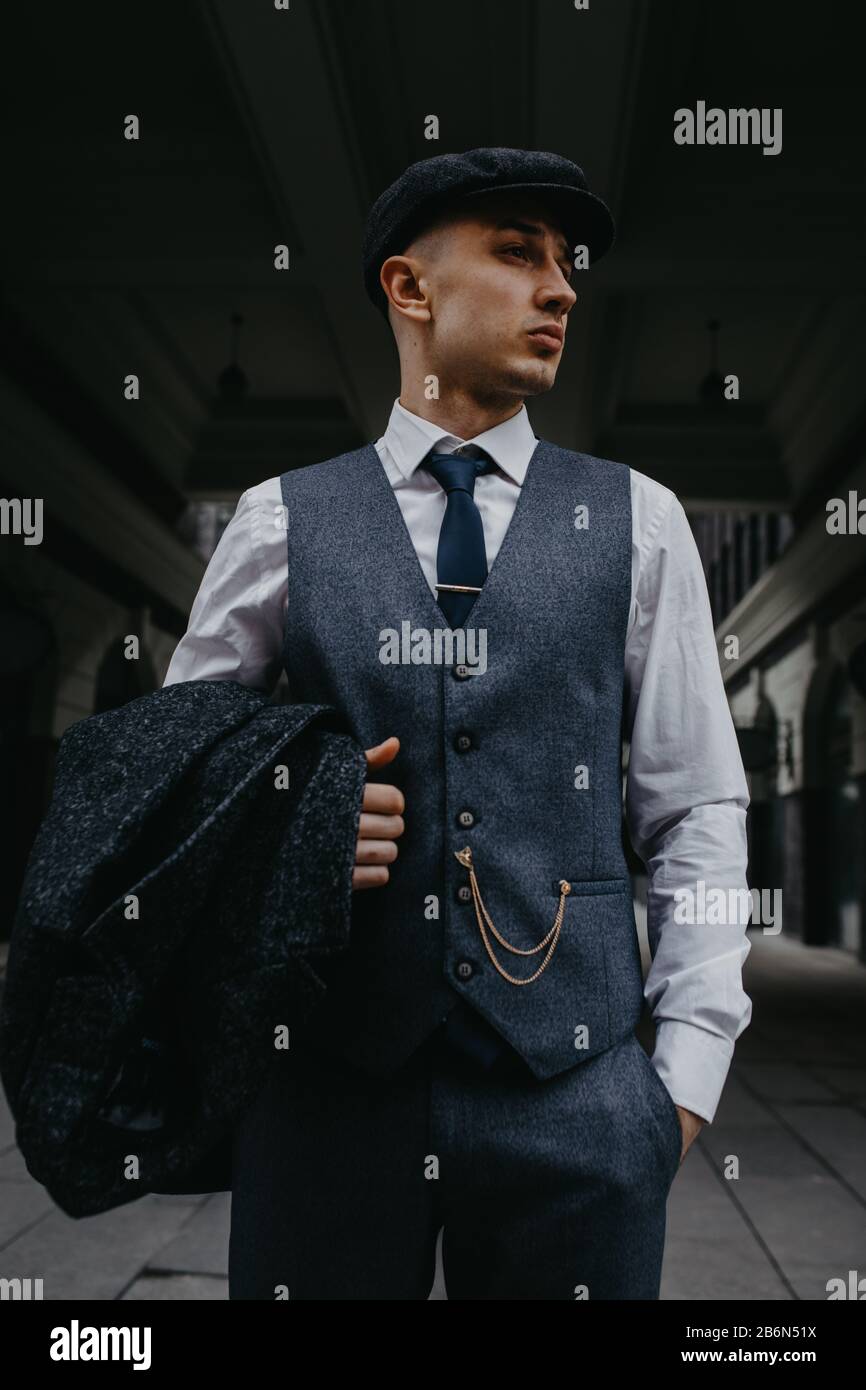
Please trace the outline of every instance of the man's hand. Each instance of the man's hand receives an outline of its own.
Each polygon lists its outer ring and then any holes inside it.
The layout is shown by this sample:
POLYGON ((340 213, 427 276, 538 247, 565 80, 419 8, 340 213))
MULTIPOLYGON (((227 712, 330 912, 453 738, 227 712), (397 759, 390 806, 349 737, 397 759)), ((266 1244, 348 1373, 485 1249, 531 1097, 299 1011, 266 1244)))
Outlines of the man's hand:
POLYGON ((681 1106, 675 1105, 683 1134, 683 1146, 680 1158, 681 1164, 689 1148, 706 1122, 702 1117, 681 1106))
MULTIPOLYGON (((382 885, 389 880, 388 864, 396 859, 398 850, 395 840, 405 830, 402 813, 405 808, 405 799, 399 788, 391 784, 367 782, 364 789, 352 883, 353 890, 382 885)), ((365 751, 369 768, 383 766, 392 761, 399 751, 399 739, 393 736, 383 743, 365 751)))

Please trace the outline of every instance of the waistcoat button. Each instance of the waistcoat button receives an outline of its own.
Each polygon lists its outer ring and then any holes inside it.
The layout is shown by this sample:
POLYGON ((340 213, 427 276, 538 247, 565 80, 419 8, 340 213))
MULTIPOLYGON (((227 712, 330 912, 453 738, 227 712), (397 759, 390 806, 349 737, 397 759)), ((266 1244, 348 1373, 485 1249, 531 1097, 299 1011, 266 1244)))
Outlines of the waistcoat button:
POLYGON ((454 742, 454 746, 458 752, 465 752, 472 748, 473 744, 471 736, 467 733, 461 732, 456 735, 454 742))
POLYGON ((456 819, 461 828, 469 828, 475 824, 477 818, 473 812, 467 808, 458 812, 456 819))
POLYGON ((472 900, 471 886, 462 883, 458 888, 456 894, 457 900, 462 903, 468 902, 472 900))
POLYGON ((454 678, 462 680, 470 677, 471 673, 471 668, 465 664, 456 664, 451 667, 454 678))
POLYGON ((457 963, 455 967, 455 972, 458 978, 462 980, 467 980, 471 978, 474 972, 474 967, 470 961, 463 960, 457 963))

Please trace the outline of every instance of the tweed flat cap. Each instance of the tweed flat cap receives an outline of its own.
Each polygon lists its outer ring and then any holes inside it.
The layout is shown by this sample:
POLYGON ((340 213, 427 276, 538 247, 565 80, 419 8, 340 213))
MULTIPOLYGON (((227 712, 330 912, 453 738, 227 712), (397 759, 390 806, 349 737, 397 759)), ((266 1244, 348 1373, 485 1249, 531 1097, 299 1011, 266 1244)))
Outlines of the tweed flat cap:
POLYGON ((582 168, 557 153, 501 147, 484 147, 462 152, 433 156, 410 165, 374 202, 366 220, 362 254, 364 281, 369 297, 386 318, 388 301, 379 281, 380 267, 389 256, 401 253, 409 242, 432 221, 437 212, 457 199, 469 198, 495 190, 527 191, 542 196, 558 211, 570 246, 586 244, 592 264, 612 246, 616 230, 611 212, 603 200, 590 191, 582 168))

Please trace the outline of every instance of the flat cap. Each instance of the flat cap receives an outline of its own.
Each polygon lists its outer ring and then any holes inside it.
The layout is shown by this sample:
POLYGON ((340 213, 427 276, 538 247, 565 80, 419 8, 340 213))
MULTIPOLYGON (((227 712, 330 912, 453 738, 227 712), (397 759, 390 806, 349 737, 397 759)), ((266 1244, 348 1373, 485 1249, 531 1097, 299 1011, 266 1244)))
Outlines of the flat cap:
POLYGON ((498 190, 526 191, 542 196, 558 211, 570 246, 587 245, 590 263, 594 263, 612 246, 616 230, 611 212, 603 200, 589 190, 583 170, 575 163, 557 153, 501 147, 484 147, 462 152, 438 155, 413 163, 374 201, 365 224, 362 254, 364 281, 369 297, 386 318, 388 301, 379 281, 380 267, 389 256, 402 253, 411 240, 430 223, 441 209, 458 199, 498 190))

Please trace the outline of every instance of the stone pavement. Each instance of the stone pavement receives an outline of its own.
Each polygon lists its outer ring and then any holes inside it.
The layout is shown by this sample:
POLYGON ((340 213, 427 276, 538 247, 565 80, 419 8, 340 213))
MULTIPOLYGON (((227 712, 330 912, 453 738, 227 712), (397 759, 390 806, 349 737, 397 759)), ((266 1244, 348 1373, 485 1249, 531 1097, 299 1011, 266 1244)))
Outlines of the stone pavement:
MULTIPOLYGON (((840 950, 807 948, 781 937, 764 936, 751 930, 752 950, 745 967, 745 987, 753 1001, 753 1021, 738 1041, 731 1072, 713 1125, 705 1127, 674 1181, 668 1205, 668 1236, 661 1297, 670 1300, 825 1300, 827 1280, 866 1267, 866 969, 840 950), (739 1178, 723 1176, 728 1155, 739 1158, 739 1178)), ((12 1118, 0 1091, 0 1277, 43 1278, 45 1300, 226 1299, 230 1194, 144 1198, 118 1210, 78 1221, 64 1215, 28 1173, 15 1146, 12 1118)), ((439 1252, 431 1300, 446 1298, 439 1252)))

